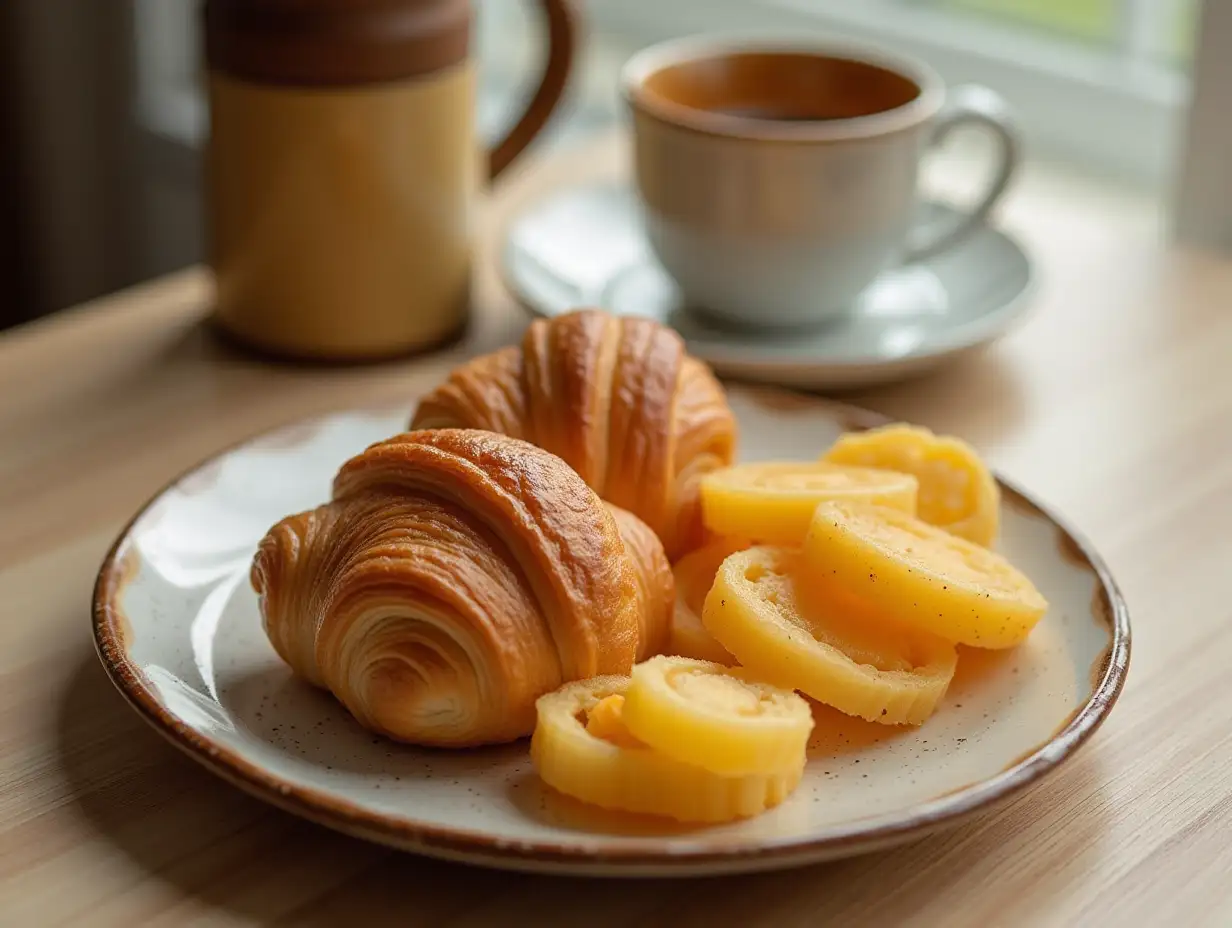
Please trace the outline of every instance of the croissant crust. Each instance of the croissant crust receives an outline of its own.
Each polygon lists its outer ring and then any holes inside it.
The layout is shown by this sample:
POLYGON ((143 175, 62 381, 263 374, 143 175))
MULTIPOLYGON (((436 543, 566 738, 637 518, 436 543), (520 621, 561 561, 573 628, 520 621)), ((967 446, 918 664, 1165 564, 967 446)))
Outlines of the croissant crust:
POLYGON ((302 677, 331 691, 364 726, 399 739, 427 745, 462 746, 511 740, 533 730, 535 698, 571 680, 628 671, 636 656, 665 642, 672 593, 666 559, 650 530, 630 514, 612 511, 560 458, 518 439, 488 432, 447 429, 406 433, 373 446, 346 463, 336 475, 331 503, 278 522, 260 543, 251 572, 268 638, 279 655, 302 677))
POLYGON ((672 559, 702 542, 698 483, 708 471, 732 463, 737 427, 721 387, 705 364, 688 355, 675 331, 646 319, 621 318, 596 310, 583 310, 530 324, 520 347, 506 348, 466 363, 420 402, 411 424, 416 429, 447 427, 483 429, 530 441, 562 457, 601 497, 641 518, 657 533, 672 559))

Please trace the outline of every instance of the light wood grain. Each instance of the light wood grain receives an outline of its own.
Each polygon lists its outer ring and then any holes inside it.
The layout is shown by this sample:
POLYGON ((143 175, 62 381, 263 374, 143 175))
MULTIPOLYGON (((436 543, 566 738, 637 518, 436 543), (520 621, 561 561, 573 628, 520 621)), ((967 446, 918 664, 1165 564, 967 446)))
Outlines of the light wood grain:
MULTIPOLYGON (((478 290, 481 318, 465 342, 444 354, 369 368, 308 368, 268 365, 218 344, 200 327, 210 299, 207 277, 193 270, 0 338, 0 925, 246 924, 328 925, 355 918, 365 925, 691 925, 946 924, 1228 924, 1232 914, 1232 689, 1232 605, 1226 593, 1232 502, 1232 264, 1199 254, 1163 250, 1150 211, 1122 210, 1029 173, 1003 210, 1004 223, 1031 248, 1043 280, 1030 319, 996 347, 927 379, 854 396, 868 407, 968 436, 1006 472, 1066 514, 1106 555, 1130 602, 1135 636, 1130 682, 1107 724, 1072 762, 1020 800, 973 823, 907 847, 802 871, 709 881, 612 883, 534 878, 445 865, 349 840, 261 805, 199 769, 147 729, 110 686, 92 650, 88 620, 91 584, 106 547, 132 511, 168 479, 220 446, 292 418, 355 404, 401 399, 436 381, 460 356, 513 338, 525 321, 498 288, 488 262, 478 290)), ((526 168, 504 186, 484 217, 486 255, 518 204, 557 184, 622 169, 622 147, 611 142, 526 168)))

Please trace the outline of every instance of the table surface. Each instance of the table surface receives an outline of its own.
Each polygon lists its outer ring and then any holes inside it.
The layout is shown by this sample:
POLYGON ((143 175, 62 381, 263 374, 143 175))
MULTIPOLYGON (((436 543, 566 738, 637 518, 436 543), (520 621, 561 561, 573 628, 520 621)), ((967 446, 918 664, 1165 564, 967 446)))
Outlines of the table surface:
POLYGON ((0 336, 0 923, 8 925, 243 923, 331 924, 352 917, 364 924, 816 925, 829 916, 851 923, 1227 924, 1232 917, 1232 694, 1232 609, 1226 588, 1232 504, 1232 262, 1165 248, 1150 211, 1121 208, 1028 175, 1005 204, 1000 221, 1027 245, 1042 273, 1030 319, 996 346, 920 381, 855 394, 854 402, 970 438, 1004 471, 1067 515, 1106 555, 1130 604, 1135 637, 1131 673, 1119 705, 1089 745, 1051 777, 1012 804, 955 829, 898 849, 803 870, 706 882, 563 880, 469 869, 385 850, 310 825, 241 794, 179 754, 139 719, 111 687, 93 651, 89 619, 91 584, 105 550, 131 513, 174 474, 235 439, 304 415, 414 396, 465 355, 514 338, 527 320, 497 284, 490 260, 504 221, 549 187, 624 170, 624 147, 608 139, 587 150, 552 156, 517 172, 484 206, 477 323, 461 345, 432 356, 372 367, 298 367, 267 364, 218 344, 202 324, 211 302, 208 276, 188 271, 0 336))

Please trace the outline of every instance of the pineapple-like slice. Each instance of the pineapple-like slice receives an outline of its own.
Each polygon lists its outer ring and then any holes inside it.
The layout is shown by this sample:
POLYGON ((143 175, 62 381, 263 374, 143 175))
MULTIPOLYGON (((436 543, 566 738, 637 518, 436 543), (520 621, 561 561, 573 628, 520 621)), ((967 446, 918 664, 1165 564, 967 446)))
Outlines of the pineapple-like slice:
POLYGON ((623 708, 624 724, 636 738, 669 757, 725 775, 776 774, 802 766, 813 721, 808 703, 795 692, 755 680, 742 668, 731 668, 712 662, 679 657, 659 656, 634 666, 623 708))
POLYGON ((913 475, 885 470, 820 462, 754 462, 710 472, 701 482, 703 520, 708 530, 720 535, 750 538, 760 543, 793 546, 802 544, 817 505, 828 500, 839 499, 890 506, 912 514, 916 512, 918 482, 913 475))
POLYGON ((761 545, 732 555, 721 566, 702 613, 706 626, 750 673, 783 687, 795 688, 850 715, 885 724, 919 724, 928 719, 944 694, 956 670, 957 654, 953 645, 939 637, 896 625, 860 610, 855 602, 814 593, 799 550, 761 545))
POLYGON ((713 584, 719 566, 726 557, 743 546, 737 542, 727 539, 719 539, 685 555, 673 567, 676 597, 668 653, 734 666, 736 660, 711 634, 702 623, 701 615, 705 598, 713 584))
POLYGON ((996 538, 999 526, 1000 493, 994 478, 975 450, 957 438, 936 435, 923 427, 895 424, 863 432, 843 434, 822 458, 825 462, 883 469, 915 475, 919 482, 917 515, 920 519, 983 546, 991 546, 996 538))
POLYGON ((543 782, 562 793, 603 808, 668 817, 684 822, 715 823, 753 816, 781 803, 798 786, 803 772, 803 757, 797 767, 772 774, 723 776, 693 764, 683 763, 646 746, 631 746, 636 741, 622 722, 622 701, 631 680, 627 676, 605 676, 571 683, 537 700, 538 721, 531 742, 531 758, 543 782))
POLYGON ((1047 602, 1030 580, 998 553, 895 510, 828 502, 818 508, 804 547, 805 559, 817 588, 842 590, 880 614, 893 616, 897 621, 955 642, 983 648, 1009 648, 1023 641, 1047 610, 1047 602))

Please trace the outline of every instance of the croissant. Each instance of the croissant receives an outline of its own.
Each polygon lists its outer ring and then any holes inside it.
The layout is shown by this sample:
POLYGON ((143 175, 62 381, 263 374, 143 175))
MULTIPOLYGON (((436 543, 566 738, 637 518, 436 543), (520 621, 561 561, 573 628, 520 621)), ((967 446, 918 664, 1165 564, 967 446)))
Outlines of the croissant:
POLYGON ((626 512, 609 508, 560 458, 520 440, 483 431, 441 430, 405 433, 373 446, 344 464, 335 478, 331 502, 276 523, 261 541, 250 570, 266 633, 277 654, 301 677, 332 692, 362 725, 398 740, 432 746, 468 746, 513 740, 533 731, 536 698, 571 680, 629 671, 634 662, 666 646, 674 595, 670 569, 660 544, 648 527, 626 512))
POLYGON ((484 429, 527 440, 560 456, 604 499, 633 513, 654 529, 672 560, 703 541, 699 496, 699 481, 709 471, 733 462, 737 427, 721 386, 703 363, 687 354, 681 339, 673 330, 646 319, 621 318, 596 310, 581 310, 531 324, 520 347, 508 347, 475 359, 454 370, 449 379, 421 400, 410 425, 415 429, 450 427, 484 429))

